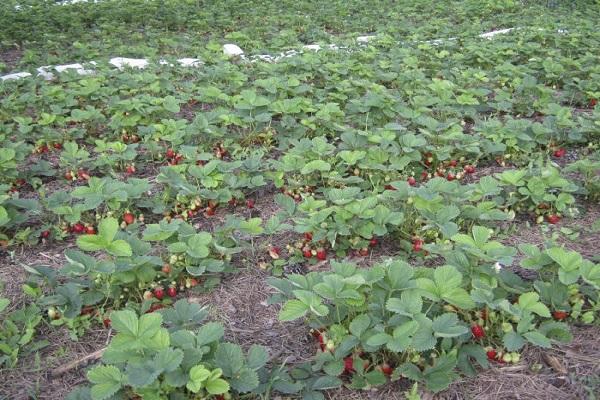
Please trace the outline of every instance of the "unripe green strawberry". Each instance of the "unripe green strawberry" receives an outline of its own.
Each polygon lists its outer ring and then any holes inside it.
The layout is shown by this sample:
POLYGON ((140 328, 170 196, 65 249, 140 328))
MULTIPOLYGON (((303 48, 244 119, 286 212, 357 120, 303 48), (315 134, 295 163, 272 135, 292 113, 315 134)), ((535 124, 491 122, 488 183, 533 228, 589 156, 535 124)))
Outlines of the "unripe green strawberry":
POLYGON ((581 317, 582 322, 589 324, 593 323, 595 319, 594 313, 593 311, 589 311, 584 313, 583 313, 581 317))
POLYGON ((512 361, 512 357, 510 353, 505 353, 502 358, 503 361, 507 363, 511 362, 512 361))
POLYGON ((335 342, 334 344, 333 340, 328 340, 326 343, 325 347, 327 351, 333 352, 335 349, 335 342))
POLYGON ((512 352, 514 353, 511 353, 511 359, 512 363, 518 363, 520 360, 520 354, 516 352, 512 352))
POLYGON ((505 322, 503 323, 502 324, 502 330, 504 333, 508 333, 512 331, 513 329, 513 328, 512 324, 505 322))

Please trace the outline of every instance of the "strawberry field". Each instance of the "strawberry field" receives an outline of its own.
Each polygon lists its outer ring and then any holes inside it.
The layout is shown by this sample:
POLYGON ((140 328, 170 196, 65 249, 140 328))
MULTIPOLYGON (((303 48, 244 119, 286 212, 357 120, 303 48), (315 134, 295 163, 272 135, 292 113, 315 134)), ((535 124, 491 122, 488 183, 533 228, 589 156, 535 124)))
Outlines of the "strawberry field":
POLYGON ((261 1, 115 0, 66 4, 43 0, 4 0, 0 6, 0 350, 0 399, 145 400, 214 399, 596 399, 600 390, 600 46, 600 3, 592 1, 436 0, 261 1))

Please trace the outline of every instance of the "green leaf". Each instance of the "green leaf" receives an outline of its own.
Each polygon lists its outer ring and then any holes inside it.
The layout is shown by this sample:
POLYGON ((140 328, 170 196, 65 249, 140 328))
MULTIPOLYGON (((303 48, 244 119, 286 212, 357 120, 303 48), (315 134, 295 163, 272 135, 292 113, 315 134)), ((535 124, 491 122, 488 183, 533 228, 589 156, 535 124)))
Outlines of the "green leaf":
POLYGON ((171 372, 178 368, 183 360, 184 355, 182 350, 178 349, 169 348, 165 348, 157 353, 154 358, 154 363, 162 368, 166 372, 171 372))
POLYGON ((343 382, 338 378, 330 376, 325 376, 318 378, 312 385, 312 389, 315 390, 324 390, 337 388, 341 386, 343 382))
POLYGON ((194 393, 198 393, 202 388, 204 383, 211 375, 209 370, 202 365, 196 365, 190 369, 189 376, 190 378, 186 386, 187 389, 194 393))
POLYGON ((259 386, 260 382, 257 374, 253 369, 243 367, 235 376, 230 377, 228 376, 231 386, 235 390, 240 393, 244 393, 249 392, 255 389, 259 386))
POLYGON ((536 331, 531 331, 524 334, 523 335, 529 342, 540 347, 545 348, 549 348, 551 347, 551 343, 549 339, 541 333, 536 331))
POLYGON ((118 257, 128 257, 132 256, 132 249, 130 245, 126 241, 122 240, 117 240, 107 245, 106 250, 111 254, 118 257))
POLYGON ((368 329, 371 323, 371 320, 368 314, 360 314, 353 319, 349 326, 349 329, 352 334, 358 338, 360 338, 364 332, 368 329))
POLYGON ((511 352, 516 351, 520 349, 524 346, 526 342, 524 338, 520 335, 513 331, 504 334, 503 339, 503 344, 506 349, 511 352))
POLYGON ((97 366, 88 371, 87 376, 88 380, 93 384, 91 391, 92 400, 104 400, 109 398, 118 392, 122 388, 123 376, 120 370, 114 366, 109 365, 107 366, 97 366))
POLYGON ((178 113, 180 112, 180 108, 178 100, 173 96, 166 96, 163 100, 163 105, 166 110, 171 112, 174 113, 178 113))
POLYGON ((113 329, 118 332, 127 334, 135 337, 138 333, 138 318, 134 311, 128 310, 122 310, 120 311, 116 311, 111 314, 111 325, 113 329))
POLYGON ((416 291, 412 290, 402 292, 400 299, 396 298, 391 298, 387 301, 386 305, 386 309, 393 312, 397 313, 401 315, 410 316, 420 313, 422 309, 423 302, 421 297, 416 291))
POLYGON ((324 172, 328 171, 331 169, 331 165, 328 163, 322 160, 313 160, 304 165, 300 172, 304 175, 309 174, 315 171, 319 171, 324 172))
POLYGON ((230 386, 228 382, 223 379, 219 378, 217 379, 211 380, 206 384, 206 388, 207 392, 213 395, 217 395, 226 393, 230 390, 230 386))
POLYGON ((299 300, 293 299, 286 302, 283 308, 279 314, 279 319, 282 321, 291 321, 303 317, 309 311, 309 306, 305 304, 299 300))
POLYGON ((369 337, 367 340, 367 345, 377 347, 375 346, 380 346, 385 344, 392 339, 392 336, 383 332, 381 332, 369 337))
POLYGON ((211 322, 202 326, 197 332, 197 346, 203 346, 213 342, 216 342, 222 338, 224 334, 224 329, 222 324, 217 322, 211 322))
POLYGON ((221 343, 215 353, 215 363, 219 368, 223 370, 224 375, 228 377, 232 377, 239 373, 239 372, 244 366, 244 358, 242 350, 240 346, 232 343, 221 343))
POLYGON ((523 311, 528 312, 532 312, 542 317, 550 318, 550 311, 543 303, 539 302, 539 295, 535 292, 528 292, 520 295, 518 302, 519 306, 523 311))
POLYGON ((96 235, 83 235, 78 237, 76 243, 78 247, 85 251, 96 251, 103 250, 107 247, 109 243, 106 243, 100 236, 96 235))
POLYGON ((252 345, 248 351, 247 362, 248 367, 255 370, 262 368, 268 361, 269 357, 267 349, 263 346, 259 345, 252 345))
POLYGON ((109 217, 109 218, 102 219, 98 225, 98 235, 103 239, 106 244, 112 242, 119 228, 118 222, 115 218, 109 217))
POLYGON ((10 301, 8 299, 4 298, 0 298, 0 313, 3 312, 10 303, 10 301))
POLYGON ((440 337, 456 337, 465 334, 470 330, 466 326, 458 324, 458 316, 454 313, 446 313, 436 317, 433 321, 432 327, 435 336, 440 337))

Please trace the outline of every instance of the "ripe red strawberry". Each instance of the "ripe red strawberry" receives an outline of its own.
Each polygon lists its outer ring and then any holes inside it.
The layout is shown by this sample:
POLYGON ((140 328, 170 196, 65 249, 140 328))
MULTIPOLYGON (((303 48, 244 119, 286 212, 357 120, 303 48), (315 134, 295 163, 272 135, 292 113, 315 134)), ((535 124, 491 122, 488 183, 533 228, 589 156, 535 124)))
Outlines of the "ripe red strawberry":
POLYGON ((422 250, 423 242, 424 244, 423 240, 419 239, 415 239, 414 241, 413 239, 413 243, 412 247, 414 252, 418 252, 422 250))
POLYGON ((418 183, 417 182, 415 178, 411 176, 412 177, 409 177, 407 181, 410 186, 414 186, 418 183))
POLYGON ((253 209, 255 205, 255 201, 252 199, 247 199, 246 204, 247 208, 249 209, 253 209))
POLYGON ((85 233, 89 235, 93 235, 96 234, 96 231, 94 227, 92 226, 87 226, 85 229, 85 233))
POLYGON ((496 360, 497 354, 496 350, 492 349, 486 352, 488 360, 492 361, 495 360, 496 360))
POLYGON ((568 317, 568 313, 564 311, 556 310, 555 312, 554 310, 552 314, 555 320, 561 321, 567 318, 568 317))
POLYGON ((469 174, 473 174, 475 171, 475 167, 472 165, 466 165, 463 169, 465 173, 469 174))
POLYGON ((73 180, 73 175, 71 171, 67 171, 66 173, 65 171, 64 177, 66 180, 71 181, 73 180))
POLYGON ((123 221, 128 225, 133 224, 135 221, 135 217, 132 213, 128 212, 126 212, 123 216, 123 221))
POLYGON ((103 320, 103 324, 106 329, 108 329, 109 328, 111 324, 111 320, 108 318, 104 318, 103 320))
POLYGON ((77 223, 73 225, 72 229, 74 233, 79 234, 83 233, 85 231, 85 227, 84 225, 80 223, 77 223))
POLYGON ((161 271, 165 274, 167 274, 167 275, 171 273, 172 269, 170 265, 171 264, 165 263, 162 267, 161 271))
POLYGON ((448 173, 446 177, 446 178, 448 181, 452 181, 455 180, 456 177, 455 176, 453 173, 448 173))
POLYGON ((214 216, 215 214, 215 209, 213 208, 207 207, 205 212, 206 216, 214 216))
POLYGON ((457 160, 450 160, 448 164, 451 167, 456 167, 457 165, 457 160))
POLYGON ((550 214, 552 215, 548 215, 547 218, 548 223, 552 224, 556 224, 559 223, 561 217, 555 214, 550 214))
POLYGON ((54 143, 53 146, 54 149, 58 150, 62 149, 62 144, 60 143, 54 143))
POLYGON ((345 358, 344 359, 344 373, 349 374, 351 374, 355 372, 353 365, 353 361, 352 357, 347 357, 345 358))
POLYGON ((562 157, 566 154, 566 150, 563 148, 559 148, 555 150, 553 154, 555 156, 553 157, 560 158, 562 157))
POLYGON ((428 176, 428 173, 426 171, 422 171, 421 176, 421 180, 423 181, 427 180, 428 176))
POLYGON ((393 371, 393 369, 389 364, 384 362, 380 367, 382 373, 389 376, 392 375, 393 371))
POLYGON ((311 258, 312 256, 312 252, 310 248, 306 247, 305 247, 302 249, 303 255, 305 258, 311 258))
POLYGON ((162 287, 158 287, 154 289, 154 295, 158 300, 162 300, 164 297, 164 290, 162 287))
POLYGON ((327 259, 327 254, 325 249, 321 247, 317 249, 317 253, 316 255, 317 259, 322 261, 327 259))
POLYGON ((304 239, 308 241, 312 241, 313 236, 311 232, 305 232, 304 235, 304 239))
POLYGON ((485 331, 483 327, 479 325, 474 325, 471 327, 471 331, 474 338, 477 339, 483 338, 485 335, 485 331))
POLYGON ((170 148, 166 150, 165 156, 170 159, 174 158, 176 155, 175 151, 172 149, 170 148))
POLYGON ((198 285, 198 280, 194 278, 186 278, 185 282, 185 286, 186 288, 190 288, 194 287, 198 285))
POLYGON ((172 298, 176 296, 177 295, 177 291, 175 287, 171 286, 167 288, 166 292, 168 296, 172 298))
POLYGON ((371 240, 370 238, 369 245, 370 247, 374 247, 378 244, 378 240, 376 238, 372 238, 371 240))
POLYGON ((590 102, 590 107, 592 108, 596 106, 597 104, 597 99, 591 99, 590 102))
POLYGON ((135 166, 133 165, 128 165, 126 168, 126 174, 130 175, 135 173, 136 171, 135 166))
POLYGON ((44 238, 48 238, 50 235, 50 231, 48 230, 46 230, 41 232, 41 237, 44 238))
POLYGON ((385 185, 384 188, 386 190, 394 191, 397 189, 395 188, 391 185, 387 184, 389 185, 385 185))

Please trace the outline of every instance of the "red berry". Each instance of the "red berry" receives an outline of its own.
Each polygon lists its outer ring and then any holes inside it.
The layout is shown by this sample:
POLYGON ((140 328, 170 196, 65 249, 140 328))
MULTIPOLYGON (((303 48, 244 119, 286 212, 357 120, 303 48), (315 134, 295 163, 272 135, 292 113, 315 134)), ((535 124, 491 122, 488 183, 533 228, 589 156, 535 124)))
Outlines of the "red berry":
POLYGON ((489 350, 486 352, 488 360, 490 360, 491 361, 496 360, 497 354, 496 350, 492 349, 493 350, 489 350))
POLYGON ((566 153, 566 151, 564 148, 560 148, 556 150, 555 149, 554 154, 553 152, 554 157, 559 158, 563 157, 566 153))
POLYGON ((172 269, 170 265, 171 264, 164 264, 161 270, 164 274, 168 274, 167 275, 171 273, 172 269))
POLYGON ((428 173, 426 171, 422 171, 421 176, 421 180, 423 181, 427 180, 428 176, 428 173))
POLYGON ((73 180, 73 176, 71 171, 67 171, 66 173, 65 171, 64 178, 67 180, 71 181, 73 180))
POLYGON ((411 176, 411 177, 408 178, 407 181, 410 186, 415 186, 417 182, 415 178, 411 176))
POLYGON ((41 237, 44 238, 48 238, 50 235, 50 231, 48 230, 46 230, 41 232, 41 237))
POLYGON ((353 361, 352 357, 348 357, 344 358, 344 373, 350 374, 356 371, 354 369, 353 366, 353 361))
POLYGON ((255 201, 252 199, 247 199, 246 204, 247 208, 249 209, 253 209, 255 204, 255 201))
POLYGON ((397 189, 395 188, 391 185, 387 184, 389 185, 385 185, 384 189, 387 190, 395 191, 397 189))
POLYGON ((135 216, 131 213, 130 212, 126 212, 123 216, 123 221, 128 225, 133 224, 135 220, 135 216))
POLYGON ((109 328, 111 324, 111 320, 109 318, 105 318, 104 320, 103 318, 103 323, 104 327, 108 329, 109 328))
POLYGON ((327 259, 327 254, 325 249, 323 248, 319 248, 317 249, 317 253, 316 255, 317 259, 322 261, 327 259))
POLYGON ((84 232, 85 231, 85 227, 84 225, 80 223, 75 223, 72 228, 74 233, 80 234, 84 232))
POLYGON ((567 318, 568 317, 568 313, 564 311, 562 311, 556 310, 555 312, 554 310, 552 314, 555 320, 561 321, 567 318))
POLYGON ((418 252, 422 250, 423 242, 424 244, 423 240, 419 239, 415 239, 414 241, 413 239, 413 243, 412 247, 414 252, 418 252))
POLYGON ((130 175, 136 172, 135 166, 133 165, 128 165, 126 168, 126 174, 130 175))
POLYGON ((393 371, 392 367, 387 363, 383 363, 381 366, 381 372, 388 376, 392 375, 393 371))
POLYGON ((560 220, 560 216, 559 216, 555 214, 550 214, 552 215, 548 215, 547 218, 548 223, 553 224, 557 224, 560 220))
POLYGON ((175 151, 173 149, 169 148, 170 149, 167 149, 165 154, 166 156, 166 157, 170 159, 175 157, 176 155, 175 151))
POLYGON ((175 287, 171 286, 169 287, 168 287, 166 292, 168 296, 173 298, 174 297, 177 295, 177 291, 175 287))
POLYGON ((53 145, 54 149, 58 150, 62 149, 62 144, 60 143, 54 143, 53 145))
POLYGON ((312 252, 310 248, 306 247, 304 247, 302 251, 303 251, 303 256, 306 258, 311 258, 312 256, 312 252))
POLYGON ((94 227, 92 226, 87 226, 85 229, 85 233, 89 235, 93 235, 96 234, 96 231, 94 227))
POLYGON ((471 331, 474 338, 479 339, 484 337, 485 336, 485 332, 482 326, 478 325, 474 325, 471 327, 471 331))
POLYGON ((206 216, 211 216, 215 215, 215 209, 210 207, 207 207, 205 212, 206 216))
POLYGON ((158 287, 154 289, 154 295, 157 299, 162 300, 164 297, 164 290, 162 287, 158 287))
POLYGON ((378 240, 376 238, 372 238, 369 242, 369 246, 371 247, 375 247, 378 243, 378 240))
POLYGON ((165 308, 165 306, 164 304, 156 303, 151 305, 149 310, 145 313, 150 313, 158 310, 161 309, 165 308))
POLYGON ((308 241, 312 241, 313 236, 311 232, 305 232, 304 235, 304 239, 308 241))
POLYGON ((597 99, 591 99, 590 102, 590 107, 595 107, 597 104, 597 99))
POLYGON ((457 161, 455 160, 450 160, 448 165, 451 167, 456 167, 457 165, 457 161))
POLYGON ((452 181, 455 180, 455 175, 451 173, 448 173, 446 178, 448 181, 452 181))
POLYGON ((475 171, 475 167, 472 165, 467 165, 463 168, 465 173, 469 174, 473 174, 475 171))

